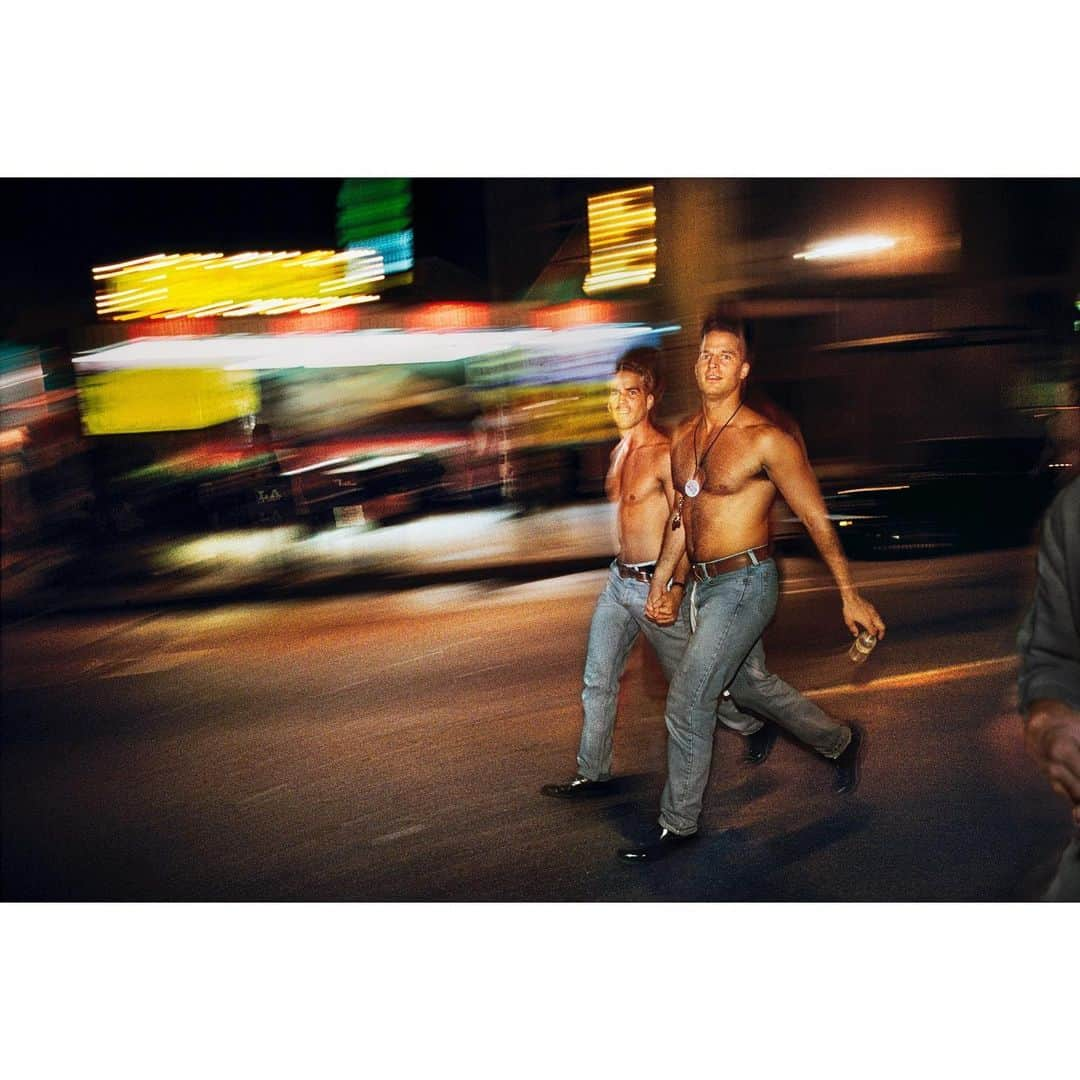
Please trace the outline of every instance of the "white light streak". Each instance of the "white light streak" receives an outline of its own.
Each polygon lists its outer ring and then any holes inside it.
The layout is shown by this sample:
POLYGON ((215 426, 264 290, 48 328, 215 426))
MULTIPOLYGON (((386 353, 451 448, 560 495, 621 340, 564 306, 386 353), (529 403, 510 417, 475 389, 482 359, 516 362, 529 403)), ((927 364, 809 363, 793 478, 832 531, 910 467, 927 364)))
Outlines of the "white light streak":
POLYGON ((345 457, 337 457, 295 469, 283 471, 279 474, 283 477, 297 475, 336 464, 343 463, 349 459, 345 457))
POLYGON ((869 255, 890 249, 898 243, 897 238, 876 234, 861 234, 824 241, 805 250, 794 254, 792 258, 810 261, 824 259, 837 259, 869 255))
POLYGON ((341 468, 330 470, 330 475, 347 474, 370 470, 419 458, 420 454, 412 453, 395 455, 379 456, 341 468))
MULTIPOLYGON (((197 367, 230 370, 269 370, 295 368, 324 368, 439 363, 527 350, 540 355, 573 355, 618 347, 635 338, 674 332, 678 326, 653 327, 642 324, 602 324, 557 330, 525 327, 503 330, 434 331, 369 330, 288 335, 258 334, 226 334, 199 336, 146 337, 78 354, 73 361, 80 372, 131 369, 197 367)), ((243 311, 226 311, 225 316, 259 312, 255 305, 245 305, 243 311)), ((360 296, 355 302, 366 302, 370 298, 360 296)), ((322 304, 326 301, 313 299, 309 303, 322 304)))
POLYGON ((22 385, 31 382, 39 382, 44 378, 42 370, 39 366, 36 370, 32 368, 27 368, 15 372, 11 375, 0 379, 0 390, 5 390, 15 386, 22 385))

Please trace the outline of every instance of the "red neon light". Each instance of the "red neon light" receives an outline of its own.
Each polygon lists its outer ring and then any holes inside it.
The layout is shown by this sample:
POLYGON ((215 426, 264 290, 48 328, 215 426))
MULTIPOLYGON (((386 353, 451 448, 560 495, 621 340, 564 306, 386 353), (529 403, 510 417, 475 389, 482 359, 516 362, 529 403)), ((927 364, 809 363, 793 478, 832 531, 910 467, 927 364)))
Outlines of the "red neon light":
POLYGON ((483 303, 434 303, 425 305, 413 311, 406 313, 404 320, 405 330, 458 330, 487 328, 492 326, 490 305, 483 303))
POLYGON ((579 326, 611 323, 617 321, 618 313, 615 303, 587 300, 578 300, 563 304, 540 308, 530 313, 530 322, 533 326, 557 329, 563 329, 579 326))
POLYGON ((267 317, 266 328, 272 334, 347 332, 359 329, 361 325, 361 315, 354 307, 344 307, 328 311, 309 314, 289 314, 267 317))
POLYGON ((216 317, 165 319, 149 319, 113 324, 127 341, 150 337, 203 337, 232 334, 240 331, 253 332, 253 327, 258 327, 257 332, 275 334, 344 332, 359 330, 362 324, 360 312, 353 308, 342 308, 318 313, 247 317, 241 320, 216 317))
POLYGON ((220 319, 209 317, 202 318, 158 319, 148 319, 133 321, 122 324, 125 338, 129 340, 148 337, 200 336, 209 336, 219 333, 220 319))

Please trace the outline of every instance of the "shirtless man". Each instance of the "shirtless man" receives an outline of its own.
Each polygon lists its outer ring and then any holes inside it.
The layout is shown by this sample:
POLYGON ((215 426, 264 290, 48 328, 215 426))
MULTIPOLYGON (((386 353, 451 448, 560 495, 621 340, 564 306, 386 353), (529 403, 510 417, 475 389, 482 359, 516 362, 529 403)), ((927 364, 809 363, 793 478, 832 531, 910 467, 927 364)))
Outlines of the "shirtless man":
POLYGON ((799 442, 742 402, 744 382, 750 372, 745 339, 739 326, 710 317, 703 327, 701 350, 694 369, 703 407, 695 422, 683 426, 672 447, 672 473, 678 496, 650 588, 645 615, 663 626, 674 617, 673 606, 662 585, 689 558, 693 591, 688 605, 694 632, 668 690, 665 719, 668 735, 668 776, 661 800, 659 837, 649 844, 618 853, 630 862, 660 859, 696 833, 711 762, 717 702, 727 686, 740 706, 770 717, 837 764, 837 789, 850 790, 856 780, 860 738, 857 727, 839 724, 765 668, 761 635, 775 613, 778 589, 777 572, 770 553, 769 512, 778 490, 803 522, 840 589, 844 622, 854 636, 863 626, 882 638, 886 626, 873 606, 858 594, 815 478, 799 442))
MULTIPOLYGON (((610 385, 609 409, 622 438, 613 452, 606 480, 606 494, 617 506, 619 553, 596 605, 590 630, 582 696, 584 718, 577 760, 578 774, 566 783, 545 785, 540 793, 561 799, 603 794, 609 790, 613 734, 619 685, 631 648, 642 631, 652 645, 669 682, 678 667, 690 634, 683 598, 688 560, 676 560, 664 582, 654 582, 652 574, 674 502, 669 439, 650 422, 656 388, 654 348, 635 348, 621 357, 610 385), (662 625, 644 617, 650 583, 667 598, 671 617, 662 625)), ((760 720, 741 714, 728 701, 719 717, 726 726, 748 736, 763 730, 760 720)), ((755 763, 767 756, 767 749, 747 757, 755 763)))

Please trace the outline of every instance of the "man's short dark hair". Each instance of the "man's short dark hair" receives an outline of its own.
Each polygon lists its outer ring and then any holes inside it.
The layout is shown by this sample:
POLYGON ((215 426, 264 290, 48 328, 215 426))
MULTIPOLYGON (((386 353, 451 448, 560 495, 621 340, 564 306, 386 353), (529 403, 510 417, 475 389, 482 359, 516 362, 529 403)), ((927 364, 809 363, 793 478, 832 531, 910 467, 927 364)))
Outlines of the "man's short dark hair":
POLYGON ((706 335, 711 332, 730 333, 739 340, 742 347, 742 355, 745 362, 751 362, 751 340, 752 336, 746 323, 741 319, 726 316, 717 312, 706 317, 703 322, 699 340, 703 340, 706 335))
POLYGON ((630 349, 622 355, 616 364, 615 372, 626 371, 639 375, 647 394, 651 394, 658 400, 662 387, 659 371, 661 354, 659 350, 650 346, 639 346, 630 349))

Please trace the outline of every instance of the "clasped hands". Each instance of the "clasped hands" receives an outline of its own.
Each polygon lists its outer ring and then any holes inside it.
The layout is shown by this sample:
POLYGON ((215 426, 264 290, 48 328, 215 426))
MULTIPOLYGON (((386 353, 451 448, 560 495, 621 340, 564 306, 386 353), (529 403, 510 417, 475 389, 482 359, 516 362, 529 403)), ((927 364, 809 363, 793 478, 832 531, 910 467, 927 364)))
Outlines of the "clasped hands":
POLYGON ((675 623, 683 596, 683 589, 678 587, 668 590, 654 582, 650 589, 649 595, 645 607, 645 616, 655 623, 662 626, 671 625, 675 623))

